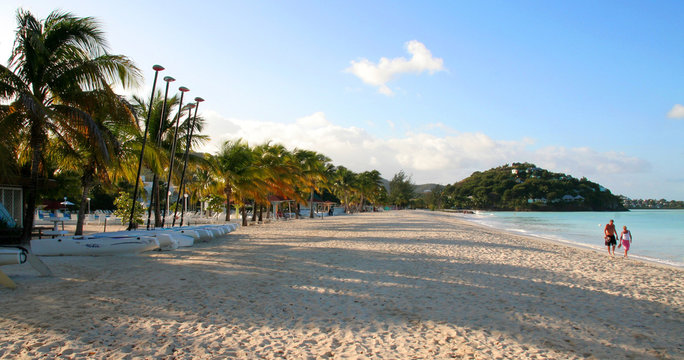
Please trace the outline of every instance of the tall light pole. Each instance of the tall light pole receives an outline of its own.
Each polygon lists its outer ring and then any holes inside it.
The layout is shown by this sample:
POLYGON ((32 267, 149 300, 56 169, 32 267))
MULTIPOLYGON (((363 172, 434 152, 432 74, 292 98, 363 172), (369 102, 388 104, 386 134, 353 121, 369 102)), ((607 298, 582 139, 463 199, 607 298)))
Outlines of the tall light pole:
MULTIPOLYGON (((129 231, 134 228, 134 215, 137 195, 139 184, 139 180, 142 167, 143 156, 145 149, 146 142, 148 131, 148 126, 151 114, 151 106, 150 106, 145 124, 145 128, 143 136, 138 168, 136 177, 136 181, 133 194, 132 201, 132 205, 128 228, 129 231)), ((156 82, 158 77, 158 73, 165 68, 159 65, 154 65, 153 69, 155 72, 152 91, 150 101, 152 105, 154 97, 156 88, 156 82)))
MULTIPOLYGON (((148 210, 147 228, 149 231, 151 214, 153 206, 153 201, 154 199, 155 217, 155 227, 159 225, 159 209, 160 211, 159 187, 157 173, 155 172, 153 176, 153 184, 151 194, 150 206, 148 210)), ((165 92, 156 137, 156 145, 159 147, 161 143, 162 131, 164 128, 164 123, 166 112, 166 107, 170 82, 176 81, 173 77, 167 76, 162 79, 166 82, 165 92)), ((150 108, 154 105, 153 104, 149 104, 150 108)))
POLYGON ((90 208, 90 204, 91 198, 88 197, 87 199, 88 207, 88 214, 92 213, 91 212, 90 208))
MULTIPOLYGON (((189 89, 182 86, 178 88, 181 92, 181 96, 176 121, 174 134, 170 156, 169 170, 166 185, 167 183, 167 188, 170 192, 171 186, 171 179, 173 168, 174 163, 176 146, 179 122, 183 109, 183 99, 184 93, 189 91, 189 89)), ((165 208, 170 209, 169 201, 167 199, 167 203, 165 204, 165 208)), ((163 228, 165 223, 165 216, 162 220, 161 228, 163 228)), ((162 209, 162 213, 164 212, 162 209)))
MULTIPOLYGON (((194 99, 196 103, 195 112, 192 124, 190 124, 188 117, 188 126, 189 128, 187 132, 187 139, 184 157, 184 163, 182 172, 181 176, 180 191, 185 191, 184 186, 185 188, 184 178, 189 154, 189 150, 191 145, 191 141, 196 123, 197 114, 200 103, 204 101, 204 99, 200 97, 197 97, 194 99)), ((183 224, 183 218, 184 214, 182 211, 180 224, 181 228, 183 224)), ((175 215, 174 217, 174 225, 175 223, 175 215)))
MULTIPOLYGON (((182 205, 181 198, 181 194, 185 192, 184 185, 184 180, 183 182, 185 171, 185 161, 184 166, 181 175, 179 183, 178 192, 178 196, 176 200, 176 207, 174 210, 174 216, 172 222, 172 227, 174 227, 177 214, 178 207, 182 205)), ((188 117, 185 122, 187 124, 186 128, 189 126, 192 114, 189 110, 188 117)), ((195 108, 196 104, 190 103, 186 106, 190 109, 195 108)), ((186 140, 188 135, 188 130, 186 129, 186 140)), ((181 211, 181 217, 184 215, 181 211)), ((185 159, 185 155, 184 153, 183 159, 185 159)))

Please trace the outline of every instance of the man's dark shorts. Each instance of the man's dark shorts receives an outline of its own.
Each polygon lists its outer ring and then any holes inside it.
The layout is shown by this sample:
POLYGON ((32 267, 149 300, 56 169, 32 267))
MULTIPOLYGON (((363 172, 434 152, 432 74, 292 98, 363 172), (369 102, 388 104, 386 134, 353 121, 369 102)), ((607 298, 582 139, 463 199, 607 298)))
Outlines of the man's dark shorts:
POLYGON ((614 235, 607 235, 605 239, 605 245, 607 246, 611 246, 611 245, 615 246, 616 244, 616 239, 614 235))

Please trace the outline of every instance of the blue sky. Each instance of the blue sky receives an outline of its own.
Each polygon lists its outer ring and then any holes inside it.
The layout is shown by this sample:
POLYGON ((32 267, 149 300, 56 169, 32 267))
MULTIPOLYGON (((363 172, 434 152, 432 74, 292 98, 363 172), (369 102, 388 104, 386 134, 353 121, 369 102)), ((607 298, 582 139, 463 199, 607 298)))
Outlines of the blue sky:
POLYGON ((314 149, 356 172, 377 168, 386 179, 403 169, 417 183, 455 183, 474 172, 513 162, 532 162, 544 168, 590 179, 631 198, 684 199, 684 50, 682 46, 684 2, 678 1, 556 1, 447 1, 443 2, 327 1, 172 2, 6 1, 0 4, 0 59, 8 59, 14 35, 16 8, 23 7, 41 19, 56 8, 99 19, 106 32, 111 52, 129 56, 144 72, 147 83, 135 92, 148 98, 153 75, 152 64, 162 64, 168 74, 192 90, 188 95, 206 98, 199 111, 208 119, 207 132, 213 139, 203 148, 211 153, 224 140, 242 136, 254 145, 270 139, 290 147, 314 149))

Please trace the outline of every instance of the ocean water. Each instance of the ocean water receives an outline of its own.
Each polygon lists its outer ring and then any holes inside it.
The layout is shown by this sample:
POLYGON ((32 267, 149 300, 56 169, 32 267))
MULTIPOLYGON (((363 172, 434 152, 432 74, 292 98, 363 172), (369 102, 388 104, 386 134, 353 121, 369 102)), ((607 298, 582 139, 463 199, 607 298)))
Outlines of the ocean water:
MULTIPOLYGON (((632 210, 628 212, 478 212, 473 215, 466 215, 465 219, 487 226, 507 231, 569 243, 607 252, 604 242, 603 229, 610 219, 614 219, 618 235, 622 230, 622 226, 626 225, 633 235, 633 242, 628 254, 631 257, 673 265, 679 267, 684 267, 684 210, 632 210)), ((624 253, 624 249, 616 249, 616 256, 624 253)))

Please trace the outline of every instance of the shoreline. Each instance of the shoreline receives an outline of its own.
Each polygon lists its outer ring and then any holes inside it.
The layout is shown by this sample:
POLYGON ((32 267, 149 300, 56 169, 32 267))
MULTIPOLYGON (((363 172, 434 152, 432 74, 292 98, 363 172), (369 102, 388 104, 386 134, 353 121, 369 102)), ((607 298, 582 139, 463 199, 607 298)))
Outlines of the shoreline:
POLYGON ((146 357, 188 359, 316 358, 331 359, 362 358, 559 358, 570 359, 593 358, 683 358, 684 352, 680 331, 684 328, 684 271, 636 261, 622 261, 568 246, 552 246, 542 240, 482 227, 457 217, 412 211, 392 211, 295 220, 243 227, 225 237, 176 251, 145 253, 139 256, 79 257, 42 257, 56 277, 40 277, 26 264, 1 267, 19 285, 16 290, 0 288, 0 305, 6 312, 0 320, 0 359, 54 357, 92 358, 97 359, 146 357))
MULTIPOLYGON (((492 229, 516 236, 523 236, 544 241, 557 245, 563 245, 586 250, 602 254, 608 251, 603 247, 582 243, 571 240, 549 238, 542 235, 527 233, 522 233, 511 230, 496 227, 480 223, 472 219, 465 217, 459 217, 459 219, 466 221, 476 226, 488 229, 492 229)), ((680 269, 684 269, 684 264, 673 262, 669 260, 641 255, 630 254, 629 257, 630 260, 642 261, 651 264, 659 265, 670 268, 680 269)), ((415 211, 438 212, 443 212, 448 214, 453 212, 438 210, 432 211, 420 209, 415 211)), ((617 258, 623 256, 618 254, 614 256, 617 258)), ((663 209, 655 209, 659 211, 663 209)))

